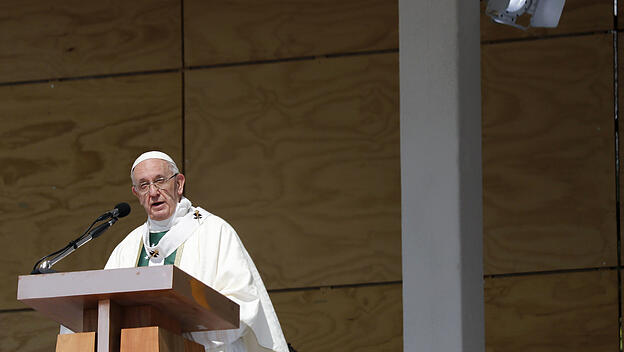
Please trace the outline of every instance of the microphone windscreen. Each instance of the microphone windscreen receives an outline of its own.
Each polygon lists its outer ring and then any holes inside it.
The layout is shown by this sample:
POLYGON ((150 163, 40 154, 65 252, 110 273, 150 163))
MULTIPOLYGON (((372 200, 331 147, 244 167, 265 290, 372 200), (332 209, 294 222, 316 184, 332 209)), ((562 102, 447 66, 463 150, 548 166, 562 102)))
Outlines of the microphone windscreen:
POLYGON ((121 218, 126 216, 130 213, 131 209, 128 203, 123 202, 118 204, 115 207, 119 212, 118 218, 121 218))

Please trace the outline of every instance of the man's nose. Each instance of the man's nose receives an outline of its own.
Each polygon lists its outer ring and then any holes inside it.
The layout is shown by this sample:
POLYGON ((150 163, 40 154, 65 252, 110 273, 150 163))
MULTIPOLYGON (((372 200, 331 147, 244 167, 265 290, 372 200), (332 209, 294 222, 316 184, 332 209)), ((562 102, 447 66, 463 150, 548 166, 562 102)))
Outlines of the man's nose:
POLYGON ((150 196, 157 196, 158 194, 159 189, 156 185, 152 184, 149 184, 149 189, 148 191, 150 196))

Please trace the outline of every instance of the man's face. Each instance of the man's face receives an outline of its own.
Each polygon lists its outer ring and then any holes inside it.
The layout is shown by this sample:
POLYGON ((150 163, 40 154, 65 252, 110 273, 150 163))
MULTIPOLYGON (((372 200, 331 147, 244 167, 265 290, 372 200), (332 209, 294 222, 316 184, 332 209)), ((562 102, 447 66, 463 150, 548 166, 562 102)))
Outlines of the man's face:
POLYGON ((132 191, 144 208, 148 216, 153 220, 164 220, 172 216, 182 195, 185 180, 184 175, 180 174, 168 180, 159 188, 154 185, 147 186, 147 192, 142 193, 138 186, 142 183, 149 183, 159 179, 167 179, 173 175, 166 161, 159 159, 147 159, 138 164, 134 170, 132 191))

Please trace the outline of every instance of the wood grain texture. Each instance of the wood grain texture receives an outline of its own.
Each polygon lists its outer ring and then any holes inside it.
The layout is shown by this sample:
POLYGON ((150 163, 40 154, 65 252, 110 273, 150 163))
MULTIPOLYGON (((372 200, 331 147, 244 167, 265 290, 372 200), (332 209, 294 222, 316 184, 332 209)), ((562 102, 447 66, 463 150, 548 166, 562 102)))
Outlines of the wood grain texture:
POLYGON ((284 1, 266 0, 261 1, 249 0, 237 0, 222 2, 195 0, 186 0, 184 4, 184 17, 185 55, 186 65, 192 66, 222 63, 268 60, 293 57, 308 56, 398 48, 398 0, 339 1, 323 0, 288 0, 284 1))
POLYGON ((133 328, 122 329, 121 333, 120 352, 142 351, 147 352, 159 352, 159 328, 155 326, 151 327, 133 328))
POLYGON ((38 0, 27 0, 18 2, 4 1, 0 3, 0 82, 7 82, 76 76, 95 75, 181 67, 181 19, 180 0, 142 0, 132 1, 114 0, 102 2, 95 1, 65 0, 51 2, 38 0))
POLYGON ((96 332, 83 332, 83 333, 65 334, 59 334, 57 337, 56 349, 54 350, 57 352, 95 352, 96 332))
POLYGON ((0 351, 40 352, 44 352, 54 351, 59 330, 59 325, 48 319, 33 311, 24 311, 26 312, 6 313, 0 313, 0 351))
MULTIPOLYGON (((614 20, 613 15, 614 9, 613 0, 567 0, 560 19, 558 27, 554 28, 536 28, 532 27, 525 31, 509 26, 495 23, 485 13, 487 1, 481 0, 481 41, 488 41, 537 37, 567 34, 597 32, 611 30, 614 28, 614 20)), ((525 26, 529 24, 530 18, 527 14, 518 19, 518 23, 525 26)))
POLYGON ((617 271, 594 271, 590 272, 485 279, 485 316, 486 352, 533 352, 604 351, 617 350, 619 346, 618 333, 618 304, 617 271))
POLYGON ((614 148, 613 55, 611 34, 584 37, 551 39, 531 42, 519 42, 484 46, 482 55, 483 101, 484 253, 484 272, 490 274, 606 266, 616 265, 615 182, 614 148))
POLYGON ((204 346, 195 342, 189 340, 179 335, 161 327, 154 326, 150 327, 136 328, 121 329, 121 345, 120 352, 133 352, 137 351, 146 352, 205 352, 204 346))
POLYGON ((180 323, 177 320, 173 319, 161 311, 150 305, 145 305, 143 306, 128 306, 124 307, 122 327, 139 327, 158 326, 166 329, 174 333, 179 334, 181 333, 180 323))
POLYGON ((80 235, 97 216, 123 201, 130 203, 132 212, 101 237, 81 248, 55 266, 59 271, 72 271, 102 268, 112 249, 130 230, 145 220, 145 213, 130 191, 129 169, 134 159, 143 151, 158 148, 167 152, 175 158, 181 159, 181 81, 179 73, 144 76, 74 81, 58 83, 0 87, 0 162, 3 166, 0 177, 0 239, 5 245, 5 253, 0 260, 0 279, 5 283, 0 290, 0 309, 23 307, 16 300, 17 274, 28 274, 37 259, 62 247, 80 235))
POLYGON ((354 351, 373 352, 390 351, 395 352, 403 350, 402 333, 402 285, 398 284, 376 286, 313 290, 271 293, 271 299, 274 305, 287 341, 298 351, 339 351, 343 352, 354 351))
POLYGON ((356 57, 189 71, 186 80, 186 142, 187 193, 192 201, 229 221, 238 232, 270 288, 296 287, 399 280, 401 275, 398 59, 397 53, 356 57))

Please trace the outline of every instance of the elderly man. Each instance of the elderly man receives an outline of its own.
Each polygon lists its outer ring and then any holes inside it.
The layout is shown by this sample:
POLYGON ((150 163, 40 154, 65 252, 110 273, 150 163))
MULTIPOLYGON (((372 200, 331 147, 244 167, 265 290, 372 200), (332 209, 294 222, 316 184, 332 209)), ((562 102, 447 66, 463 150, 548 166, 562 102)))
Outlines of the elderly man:
POLYGON ((235 231, 227 222, 199 207, 195 207, 182 195, 186 177, 180 173, 174 161, 166 154, 154 150, 138 156, 131 169, 132 191, 146 211, 147 221, 129 234, 113 251, 104 269, 174 264, 234 301, 240 305, 240 329, 209 332, 192 332, 188 337, 204 345, 207 351, 241 352, 246 351, 268 351, 287 352, 288 348, 276 315, 263 283, 255 266, 235 231))

